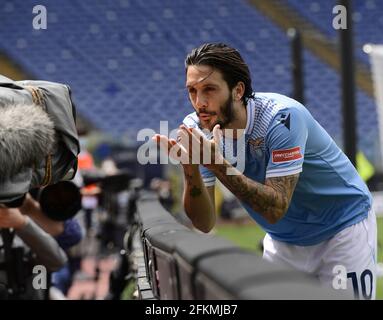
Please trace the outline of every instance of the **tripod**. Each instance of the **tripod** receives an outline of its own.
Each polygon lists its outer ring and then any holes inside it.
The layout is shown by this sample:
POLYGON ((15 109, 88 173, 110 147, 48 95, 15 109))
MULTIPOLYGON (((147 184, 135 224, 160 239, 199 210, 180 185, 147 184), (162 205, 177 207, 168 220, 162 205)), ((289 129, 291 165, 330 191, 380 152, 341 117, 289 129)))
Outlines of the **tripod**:
POLYGON ((2 245, 0 248, 3 253, 3 262, 0 263, 0 270, 5 270, 6 279, 6 283, 0 283, 0 299, 5 300, 13 300, 37 298, 48 300, 49 298, 50 277, 50 273, 47 273, 47 278, 46 280, 47 286, 44 292, 44 296, 37 296, 37 294, 29 282, 33 267, 33 260, 31 256, 27 254, 23 246, 13 247, 13 244, 15 235, 15 231, 11 229, 4 228, 0 229, 0 233, 2 240, 2 245))
POLYGON ((119 300, 122 293, 129 283, 136 280, 137 270, 131 254, 133 250, 133 240, 139 230, 139 226, 136 215, 137 209, 136 203, 139 198, 140 184, 132 187, 126 212, 126 217, 127 225, 123 241, 123 248, 120 252, 120 262, 118 266, 110 275, 110 288, 108 296, 108 299, 113 300, 119 300))
POLYGON ((24 254, 24 248, 20 247, 12 248, 13 240, 15 234, 13 230, 3 228, 1 231, 1 235, 3 242, 2 248, 3 252, 4 262, 0 263, 0 269, 4 269, 6 273, 7 280, 7 284, 3 284, 1 295, 3 299, 16 299, 25 292, 25 287, 24 260, 23 262, 24 254))

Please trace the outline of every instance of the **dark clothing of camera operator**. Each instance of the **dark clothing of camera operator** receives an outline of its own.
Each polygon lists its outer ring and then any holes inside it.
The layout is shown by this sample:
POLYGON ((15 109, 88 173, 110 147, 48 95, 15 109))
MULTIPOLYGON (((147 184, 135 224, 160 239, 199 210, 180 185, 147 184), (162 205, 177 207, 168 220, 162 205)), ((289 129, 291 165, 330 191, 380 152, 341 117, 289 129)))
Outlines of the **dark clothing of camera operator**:
POLYGON ((0 295, 5 294, 5 298, 30 299, 38 299, 38 290, 34 290, 31 281, 31 265, 43 264, 49 272, 60 269, 66 262, 66 255, 51 235, 56 233, 58 224, 36 219, 23 210, 22 206, 27 194, 33 189, 43 189, 48 196, 41 204, 49 208, 56 205, 50 201, 60 198, 52 196, 52 192, 61 192, 60 188, 54 187, 60 182, 72 179, 77 169, 77 156, 79 152, 79 144, 75 121, 75 107, 73 103, 69 86, 63 84, 45 81, 14 81, 0 75, 0 222, 2 246, 0 253, 0 295), (22 293, 19 297, 15 292, 15 288, 22 293))
POLYGON ((63 84, 45 81, 14 81, 0 75, 0 193, 0 203, 6 203, 13 202, 21 198, 32 189, 52 185, 64 180, 69 180, 73 178, 77 169, 77 159, 80 149, 75 120, 76 116, 76 111, 73 103, 69 86, 63 84))
POLYGON ((6 252, 4 246, 4 239, 0 238, 0 243, 4 249, 0 251, 0 264, 5 267, 0 268, 0 284, 1 298, 24 299, 42 299, 44 296, 44 291, 32 288, 33 274, 30 273, 35 265, 41 265, 45 267, 47 272, 52 272, 59 269, 66 263, 67 259, 65 252, 60 247, 54 238, 37 225, 32 219, 21 213, 19 208, 0 208, 0 228, 2 228, 3 238, 5 229, 14 230, 14 236, 11 243, 11 248, 7 248, 12 256, 6 257, 6 252), (16 288, 10 288, 14 291, 9 292, 10 286, 16 286, 16 288), (12 277, 9 272, 13 273, 12 277), (9 262, 11 268, 9 270, 9 262), (10 283, 15 281, 17 283, 10 283), (13 278, 11 281, 10 276, 13 278))

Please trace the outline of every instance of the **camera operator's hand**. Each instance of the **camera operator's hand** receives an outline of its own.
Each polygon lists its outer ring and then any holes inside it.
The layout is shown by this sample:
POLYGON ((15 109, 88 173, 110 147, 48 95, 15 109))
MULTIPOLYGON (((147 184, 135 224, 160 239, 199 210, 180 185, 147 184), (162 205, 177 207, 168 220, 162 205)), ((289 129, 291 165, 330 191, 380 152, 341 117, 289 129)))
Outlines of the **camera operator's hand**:
POLYGON ((38 201, 36 201, 28 192, 25 197, 24 201, 20 207, 19 208, 22 214, 27 215, 29 216, 41 211, 40 205, 38 201))
POLYGON ((21 229, 26 226, 27 221, 27 217, 22 214, 18 208, 0 208, 0 228, 6 228, 21 229))
POLYGON ((33 199, 31 195, 28 193, 25 198, 24 202, 20 208, 21 213, 28 216, 33 220, 45 231, 51 235, 55 237, 61 234, 64 230, 64 223, 60 221, 55 221, 47 217, 42 211, 39 202, 33 199))
POLYGON ((29 217, 26 215, 22 214, 22 209, 39 209, 38 203, 32 202, 33 199, 29 198, 30 201, 24 206, 17 208, 6 208, 0 207, 0 228, 13 228, 17 236, 36 254, 38 262, 46 266, 49 271, 55 271, 62 267, 66 263, 67 259, 65 252, 60 248, 55 239, 35 223, 34 220, 35 212, 29 217))

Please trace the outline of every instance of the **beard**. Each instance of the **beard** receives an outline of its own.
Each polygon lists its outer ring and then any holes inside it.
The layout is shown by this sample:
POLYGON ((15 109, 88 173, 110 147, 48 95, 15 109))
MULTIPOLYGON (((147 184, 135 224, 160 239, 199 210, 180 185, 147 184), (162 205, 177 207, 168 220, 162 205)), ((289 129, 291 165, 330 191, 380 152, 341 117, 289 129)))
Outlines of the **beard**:
POLYGON ((201 126, 205 129, 209 129, 209 131, 212 131, 215 125, 219 124, 220 125, 220 129, 223 129, 234 120, 235 116, 234 114, 233 99, 231 95, 230 95, 226 101, 220 106, 218 115, 217 112, 208 112, 204 109, 202 108, 197 112, 196 113, 197 115, 200 119, 201 126), (217 116, 217 120, 213 122, 208 122, 207 124, 205 120, 205 125, 204 125, 199 116, 200 113, 207 113, 213 116, 217 116))

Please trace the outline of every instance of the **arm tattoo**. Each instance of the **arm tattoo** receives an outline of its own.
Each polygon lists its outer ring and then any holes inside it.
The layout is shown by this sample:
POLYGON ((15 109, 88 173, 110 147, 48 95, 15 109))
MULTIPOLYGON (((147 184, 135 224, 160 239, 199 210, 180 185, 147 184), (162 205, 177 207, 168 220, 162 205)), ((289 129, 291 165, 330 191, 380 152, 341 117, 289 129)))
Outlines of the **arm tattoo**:
POLYGON ((185 178, 187 182, 187 183, 190 187, 190 191, 189 192, 190 196, 194 198, 200 196, 202 193, 202 189, 194 185, 192 181, 193 177, 193 175, 186 173, 185 174, 185 178))
POLYGON ((190 196, 193 197, 193 198, 198 196, 202 194, 202 193, 201 189, 195 186, 192 186, 192 187, 190 191, 190 196))
POLYGON ((268 222, 275 223, 282 217, 288 208, 297 182, 300 174, 296 174, 288 176, 271 178, 266 179, 265 184, 258 183, 248 178, 242 174, 234 175, 226 175, 226 169, 231 164, 225 164, 218 167, 216 167, 214 171, 216 175, 227 188, 242 201, 251 206, 251 208, 262 215, 268 222))

